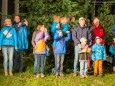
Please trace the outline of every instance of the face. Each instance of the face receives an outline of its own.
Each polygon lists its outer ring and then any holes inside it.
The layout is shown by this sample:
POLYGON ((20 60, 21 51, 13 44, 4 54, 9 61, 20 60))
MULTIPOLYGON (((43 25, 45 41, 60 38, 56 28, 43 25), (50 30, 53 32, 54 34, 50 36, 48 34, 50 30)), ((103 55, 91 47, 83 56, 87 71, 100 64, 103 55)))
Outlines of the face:
POLYGON ((57 23, 56 28, 60 28, 60 24, 58 24, 57 23))
POLYGON ((82 44, 85 44, 83 45, 87 44, 87 42, 85 39, 83 42, 82 40, 82 44))
POLYGON ((80 21, 79 19, 79 23, 82 28, 85 24, 85 19, 81 19, 80 21))
POLYGON ((99 38, 97 40, 96 38, 96 43, 99 44, 100 44, 102 40, 103 39, 99 38))
POLYGON ((115 38, 113 38, 114 43, 115 42, 115 38))
POLYGON ((11 19, 6 19, 5 22, 6 27, 7 26, 11 26, 12 24, 11 19))
POLYGON ((44 26, 43 24, 40 29, 42 31, 43 31, 45 27, 44 26))
POLYGON ((19 16, 15 16, 14 19, 15 22, 18 23, 20 22, 20 17, 19 16))
POLYGON ((95 18, 93 22, 96 26, 99 26, 99 22, 100 23, 98 18, 95 18))

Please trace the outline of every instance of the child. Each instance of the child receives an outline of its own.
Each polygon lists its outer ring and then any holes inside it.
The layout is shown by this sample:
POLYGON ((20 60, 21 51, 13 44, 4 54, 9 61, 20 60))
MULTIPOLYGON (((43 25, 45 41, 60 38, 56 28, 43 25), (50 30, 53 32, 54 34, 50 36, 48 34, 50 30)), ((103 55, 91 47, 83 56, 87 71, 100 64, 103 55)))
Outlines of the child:
POLYGON ((80 74, 81 78, 85 78, 86 77, 87 79, 88 75, 87 77, 88 67, 88 53, 92 50, 88 47, 87 43, 87 39, 83 37, 83 38, 80 39, 81 44, 78 45, 79 56, 80 66, 80 74))
POLYGON ((112 61, 113 69, 114 73, 115 71, 115 38, 113 38, 113 42, 110 46, 109 48, 109 52, 110 52, 113 59, 112 61))
POLYGON ((54 36, 54 41, 56 41, 55 50, 54 48, 55 60, 55 64, 56 72, 56 76, 61 75, 59 76, 64 76, 63 72, 63 68, 64 56, 66 53, 66 43, 70 38, 70 32, 68 32, 66 37, 64 36, 63 36, 62 32, 58 33, 57 31, 54 36))
POLYGON ((99 73, 100 76, 103 76, 103 67, 102 69, 103 65, 103 62, 106 58, 106 53, 105 48, 103 44, 101 44, 102 40, 100 37, 96 37, 95 39, 96 43, 92 46, 92 59, 94 62, 94 74, 95 76, 99 73))
POLYGON ((37 31, 33 33, 32 42, 32 44, 34 48, 34 56, 35 60, 34 65, 34 73, 35 73, 37 78, 41 77, 39 76, 43 77, 46 76, 44 74, 44 70, 46 57, 45 56, 47 52, 46 51, 46 47, 47 49, 46 43, 45 43, 49 37, 47 30, 42 23, 38 25, 37 30, 37 31), (40 70, 40 64, 41 66, 41 73, 40 70))

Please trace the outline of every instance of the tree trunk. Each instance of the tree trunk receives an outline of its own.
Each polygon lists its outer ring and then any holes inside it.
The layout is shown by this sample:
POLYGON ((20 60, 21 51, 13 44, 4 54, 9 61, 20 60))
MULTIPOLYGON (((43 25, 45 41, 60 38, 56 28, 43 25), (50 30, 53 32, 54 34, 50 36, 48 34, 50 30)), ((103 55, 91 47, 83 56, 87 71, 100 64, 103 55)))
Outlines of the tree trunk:
POLYGON ((1 26, 5 25, 4 24, 4 21, 7 16, 8 8, 8 0, 2 0, 2 17, 1 26))
POLYGON ((14 4, 15 2, 15 15, 19 15, 19 0, 15 0, 14 4))

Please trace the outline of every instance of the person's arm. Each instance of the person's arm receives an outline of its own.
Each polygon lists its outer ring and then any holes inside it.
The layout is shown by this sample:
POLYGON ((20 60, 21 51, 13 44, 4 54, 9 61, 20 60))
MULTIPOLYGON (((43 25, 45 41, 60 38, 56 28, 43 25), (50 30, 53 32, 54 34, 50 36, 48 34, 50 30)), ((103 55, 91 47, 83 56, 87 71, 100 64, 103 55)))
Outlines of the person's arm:
POLYGON ((96 48, 94 44, 92 47, 92 56, 91 56, 93 61, 96 60, 95 55, 95 48, 96 48))
POLYGON ((92 35, 90 30, 88 28, 88 45, 91 46, 92 44, 92 35))
POLYGON ((3 32, 2 29, 3 31, 3 27, 0 31, 0 50, 1 50, 3 38, 4 36, 2 32, 3 32))
POLYGON ((35 33, 33 33, 31 42, 33 47, 35 47, 36 46, 35 41, 36 31, 33 32, 35 33))
POLYGON ((49 35, 47 31, 45 31, 44 34, 45 35, 44 39, 46 42, 48 38, 49 40, 49 35))
POLYGON ((65 41, 69 41, 71 37, 71 35, 69 31, 67 34, 67 37, 65 37, 65 41))
POLYGON ((104 45, 103 46, 104 49, 103 54, 103 60, 106 60, 106 51, 104 45))
POLYGON ((51 28, 51 33, 54 34, 55 34, 56 30, 56 25, 60 22, 53 22, 51 28))
POLYGON ((17 44, 17 40, 18 42, 17 38, 17 34, 15 28, 13 28, 14 35, 13 33, 14 37, 15 44, 14 42, 15 46, 16 51, 18 49, 17 44))
POLYGON ((80 40, 77 38, 77 34, 76 29, 78 28, 74 28, 72 32, 72 38, 75 44, 76 45, 80 44, 80 40))
POLYGON ((63 29, 62 30, 63 34, 64 33, 70 29, 68 24, 62 24, 63 29))
POLYGON ((56 32, 54 35, 54 40, 59 40, 63 38, 63 36, 60 36, 59 33, 56 32))

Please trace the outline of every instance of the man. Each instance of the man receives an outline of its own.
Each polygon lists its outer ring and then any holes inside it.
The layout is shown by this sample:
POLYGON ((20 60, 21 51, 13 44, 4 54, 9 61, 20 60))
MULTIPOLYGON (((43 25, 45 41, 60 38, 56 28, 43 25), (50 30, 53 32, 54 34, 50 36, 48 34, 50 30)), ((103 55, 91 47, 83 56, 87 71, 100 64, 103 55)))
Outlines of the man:
POLYGON ((26 19, 20 20, 20 17, 19 16, 15 16, 14 18, 14 22, 13 26, 15 27, 17 34, 18 48, 18 49, 19 50, 15 51, 14 60, 14 72, 19 72, 17 71, 23 72, 24 63, 23 62, 24 54, 24 50, 28 49, 28 36, 29 32, 28 27, 28 23, 26 19))
POLYGON ((83 37, 85 37, 87 40, 89 46, 90 46, 92 42, 91 41, 91 34, 88 27, 86 26, 85 21, 86 19, 82 17, 80 17, 79 20, 79 25, 75 28, 73 29, 72 34, 72 38, 74 42, 75 48, 75 52, 74 65, 74 76, 77 76, 78 72, 78 59, 79 61, 78 56, 78 44, 80 44, 80 39, 83 37))

